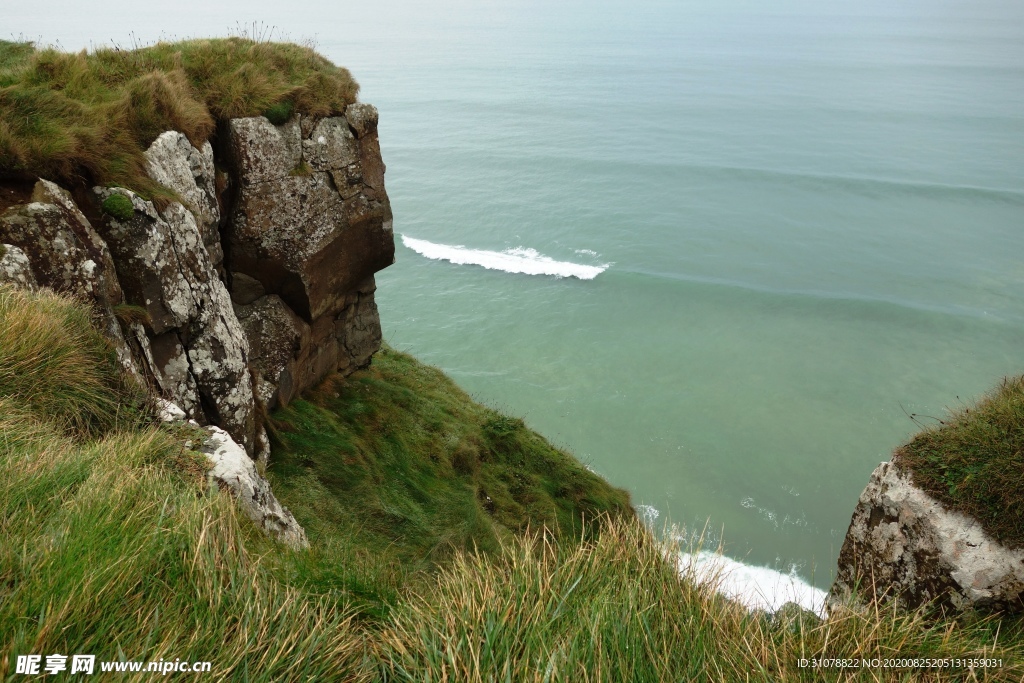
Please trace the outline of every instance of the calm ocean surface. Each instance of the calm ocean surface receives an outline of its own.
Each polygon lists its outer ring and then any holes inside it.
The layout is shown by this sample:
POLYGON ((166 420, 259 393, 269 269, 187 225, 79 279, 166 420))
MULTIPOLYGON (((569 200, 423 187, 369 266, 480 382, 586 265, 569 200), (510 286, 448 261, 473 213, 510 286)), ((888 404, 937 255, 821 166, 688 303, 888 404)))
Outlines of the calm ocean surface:
POLYGON ((917 428, 907 413, 934 416, 979 396, 1005 375, 1024 371, 1024 5, 1014 1, 870 0, 851 2, 704 0, 689 2, 475 2, 287 3, 177 2, 173 15, 156 3, 107 2, 103 13, 75 2, 3 3, 7 32, 72 48, 172 37, 219 35, 256 20, 275 27, 274 37, 315 38, 322 53, 351 69, 381 113, 380 135, 397 235, 417 249, 399 244, 396 265, 377 276, 385 339, 447 372, 478 399, 518 416, 616 484, 628 488, 650 516, 709 531, 733 559, 790 572, 826 589, 855 503, 872 469, 917 428), (591 279, 505 272, 526 268, 580 274, 591 279))

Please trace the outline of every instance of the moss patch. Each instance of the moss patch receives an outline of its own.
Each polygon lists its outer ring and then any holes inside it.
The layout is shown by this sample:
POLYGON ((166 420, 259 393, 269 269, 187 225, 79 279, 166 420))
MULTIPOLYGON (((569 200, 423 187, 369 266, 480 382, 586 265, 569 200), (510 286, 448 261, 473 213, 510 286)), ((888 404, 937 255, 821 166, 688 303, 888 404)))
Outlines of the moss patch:
POLYGON ((119 194, 113 194, 102 202, 101 208, 104 212, 119 220, 124 221, 129 220, 134 214, 134 207, 131 200, 126 196, 119 194))
POLYGON ((925 430, 895 452, 893 461, 912 472, 915 484, 951 508, 976 518, 990 535, 1009 547, 1024 548, 1024 376, 1004 379, 1000 386, 977 404, 955 413, 935 427, 925 430))

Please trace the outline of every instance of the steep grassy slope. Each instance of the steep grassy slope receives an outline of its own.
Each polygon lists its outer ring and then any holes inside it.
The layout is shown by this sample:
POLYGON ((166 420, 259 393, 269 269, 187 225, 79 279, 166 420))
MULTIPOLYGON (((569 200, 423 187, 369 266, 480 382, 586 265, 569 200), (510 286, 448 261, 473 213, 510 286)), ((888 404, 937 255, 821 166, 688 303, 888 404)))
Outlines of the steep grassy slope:
POLYGON ((477 404, 437 369, 421 364, 409 356, 386 347, 374 357, 372 366, 347 378, 330 377, 318 389, 274 414, 272 424, 275 443, 268 475, 281 502, 289 507, 306 529, 313 544, 336 543, 339 538, 359 540, 347 550, 350 565, 354 550, 362 554, 356 565, 367 568, 363 578, 350 576, 342 582, 353 593, 363 590, 368 601, 389 600, 387 594, 372 595, 370 586, 388 587, 404 575, 442 563, 458 551, 477 549, 492 552, 515 533, 546 528, 563 537, 574 538, 595 533, 602 515, 633 517, 627 493, 610 485, 518 421, 477 404))

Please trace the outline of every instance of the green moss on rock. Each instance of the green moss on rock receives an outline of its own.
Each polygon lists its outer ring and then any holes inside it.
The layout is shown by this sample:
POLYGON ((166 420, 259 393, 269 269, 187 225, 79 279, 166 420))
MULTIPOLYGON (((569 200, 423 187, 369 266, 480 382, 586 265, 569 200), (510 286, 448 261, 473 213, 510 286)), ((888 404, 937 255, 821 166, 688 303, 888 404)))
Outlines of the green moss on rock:
POLYGON ((127 197, 121 194, 113 194, 102 202, 101 208, 104 212, 117 219, 123 221, 129 220, 134 214, 134 208, 131 200, 127 197))

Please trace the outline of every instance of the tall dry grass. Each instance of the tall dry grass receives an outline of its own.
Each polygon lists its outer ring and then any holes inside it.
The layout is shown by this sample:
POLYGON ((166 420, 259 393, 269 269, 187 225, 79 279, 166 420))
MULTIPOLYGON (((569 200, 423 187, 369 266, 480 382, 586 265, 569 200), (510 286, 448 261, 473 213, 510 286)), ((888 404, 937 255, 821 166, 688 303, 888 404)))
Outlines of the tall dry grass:
POLYGON ((837 608, 826 622, 809 618, 773 619, 721 598, 710 583, 701 583, 672 564, 680 548, 663 546, 635 520, 610 520, 597 540, 575 545, 554 543, 540 535, 516 538, 497 559, 479 554, 462 556, 431 585, 400 605, 378 643, 383 681, 535 682, 702 681, 810 681, 833 680, 886 681, 973 680, 986 681, 1020 680, 1024 673, 1024 645, 1019 624, 1013 626, 989 619, 929 623, 924 613, 907 614, 885 609, 837 608), (841 670, 800 667, 800 659, 844 658, 855 661, 894 658, 1003 658, 1004 667, 989 669, 862 668, 841 670))

